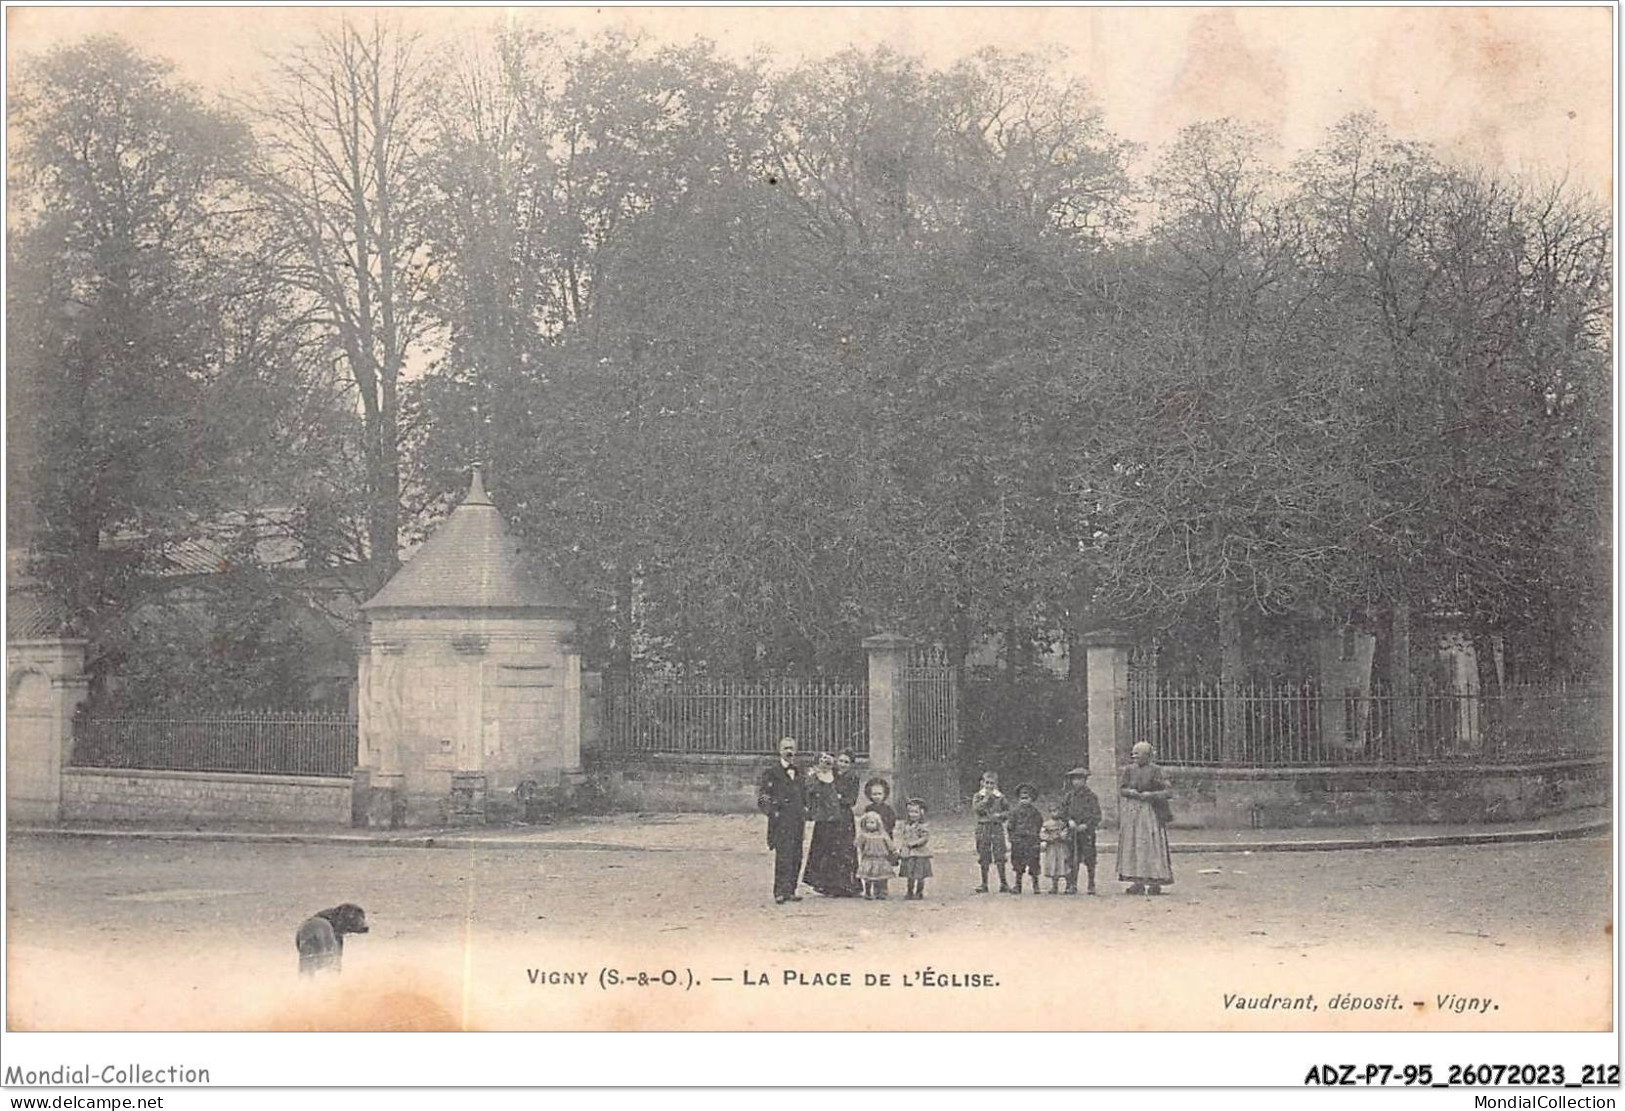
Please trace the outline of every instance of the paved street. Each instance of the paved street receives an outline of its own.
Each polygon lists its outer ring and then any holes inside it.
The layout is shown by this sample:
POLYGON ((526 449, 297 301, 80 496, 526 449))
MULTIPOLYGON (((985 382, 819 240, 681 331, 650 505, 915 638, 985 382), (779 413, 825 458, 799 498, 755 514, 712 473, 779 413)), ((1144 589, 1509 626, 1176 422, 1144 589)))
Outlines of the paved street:
POLYGON ((895 1027, 897 1006, 918 1026, 941 1028, 1576 1028, 1607 1024, 1611 949, 1610 842, 1605 836, 1534 844, 1302 853, 1215 853, 1175 856, 1177 882, 1164 899, 1123 897, 1104 856, 1100 898, 974 895, 975 864, 966 851, 940 852, 926 902, 808 899, 780 909, 767 898, 771 868, 755 822, 693 817, 634 846, 583 837, 545 847, 429 849, 363 846, 12 838, 7 883, 12 1022, 28 1028, 315 1028, 350 1026, 520 1028, 895 1027), (366 906, 373 931, 349 942, 343 981, 311 989, 296 982, 292 934, 303 916, 343 900, 366 906), (927 967, 998 981, 910 996, 897 978, 927 967), (606 988, 603 969, 694 974, 696 986, 606 988), (1310 1013, 1238 1011, 1223 996, 1317 996, 1310 1013), (1399 1015, 1331 1011, 1329 1000, 1342 990, 1364 997, 1403 996, 1399 1015), (783 981, 785 969, 853 975, 853 989, 783 981), (1450 996, 1496 999, 1493 1010, 1455 1014, 1450 996), (896 976, 887 989, 860 990, 864 972, 896 976), (551 973, 587 973, 588 984, 548 983, 551 973))

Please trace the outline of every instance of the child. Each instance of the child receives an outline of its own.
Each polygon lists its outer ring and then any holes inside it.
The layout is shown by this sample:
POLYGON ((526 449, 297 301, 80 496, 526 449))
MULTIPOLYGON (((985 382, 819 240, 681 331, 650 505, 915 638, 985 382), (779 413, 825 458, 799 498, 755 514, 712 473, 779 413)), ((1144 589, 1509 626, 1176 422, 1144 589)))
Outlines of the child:
POLYGON ((1080 864, 1086 869, 1088 878, 1087 895, 1097 894, 1095 881, 1097 860, 1096 831, 1102 820, 1102 811, 1097 797, 1087 784, 1089 772, 1086 767, 1079 766, 1068 771, 1069 793, 1062 802, 1062 816, 1067 821, 1071 836, 1067 878, 1067 894, 1076 895, 1080 864))
MULTIPOLYGON (((1070 846, 1071 832, 1065 816, 1065 802, 1058 802, 1052 806, 1049 818, 1045 820, 1038 835, 1043 848, 1043 874, 1051 879, 1049 894, 1058 894, 1061 879, 1068 875, 1070 863, 1070 846)), ((1035 878, 1035 892, 1038 883, 1035 878)))
POLYGON ((1037 790, 1031 784, 1022 783, 1016 788, 1017 802, 1008 819, 1009 848, 1015 883, 1012 893, 1022 894, 1024 875, 1032 876, 1032 889, 1035 894, 1039 891, 1040 857, 1040 830, 1045 818, 1036 804, 1037 790))
POLYGON ((905 809, 906 818, 902 827, 900 851, 901 861, 899 875, 907 880, 906 900, 923 900, 925 879, 932 875, 931 852, 929 845, 929 831, 925 821, 926 805, 923 799, 914 798, 907 801, 905 809))
POLYGON ((881 816, 871 810, 862 816, 860 832, 857 839, 858 876, 864 883, 864 899, 887 899, 888 882, 892 872, 896 850, 893 840, 884 830, 881 816))
POLYGON ((988 893, 989 866, 996 863, 999 876, 1001 892, 1009 892, 1006 863, 1007 854, 1004 824, 1010 812, 1010 804, 999 790, 997 772, 987 771, 982 774, 980 790, 973 796, 972 807, 977 822, 975 838, 982 883, 975 889, 976 893, 988 893))
POLYGON ((877 776, 869 779, 864 786, 864 794, 870 801, 864 812, 879 814, 887 836, 894 835, 897 819, 894 809, 889 806, 890 785, 884 778, 877 776))

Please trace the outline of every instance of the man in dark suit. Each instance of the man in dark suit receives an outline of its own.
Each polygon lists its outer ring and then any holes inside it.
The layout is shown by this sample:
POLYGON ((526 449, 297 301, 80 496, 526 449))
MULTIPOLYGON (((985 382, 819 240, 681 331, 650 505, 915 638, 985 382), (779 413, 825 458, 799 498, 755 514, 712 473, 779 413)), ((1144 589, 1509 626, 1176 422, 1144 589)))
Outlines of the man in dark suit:
POLYGON ((786 736, 779 743, 779 757, 763 774, 760 780, 757 801, 758 807, 768 818, 767 844, 775 853, 774 896, 776 904, 801 900, 796 890, 802 865, 803 842, 807 812, 803 772, 795 764, 797 741, 786 736))

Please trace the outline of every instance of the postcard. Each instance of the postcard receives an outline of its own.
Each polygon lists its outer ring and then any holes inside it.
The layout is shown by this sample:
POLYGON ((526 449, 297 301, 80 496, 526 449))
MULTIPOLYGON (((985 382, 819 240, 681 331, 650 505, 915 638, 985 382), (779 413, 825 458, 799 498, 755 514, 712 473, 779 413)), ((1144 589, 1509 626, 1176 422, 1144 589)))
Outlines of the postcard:
MULTIPOLYGON (((1613 1027, 1612 14, 1606 7, 311 8, 239 7, 8 9, 6 1023, 11 1032, 153 1031, 1040 1032, 1601 1032, 1613 1027)), ((120 1066, 57 1083, 192 1083, 120 1066)), ((1609 1083, 1536 1060, 1523 1084, 1609 1083)))

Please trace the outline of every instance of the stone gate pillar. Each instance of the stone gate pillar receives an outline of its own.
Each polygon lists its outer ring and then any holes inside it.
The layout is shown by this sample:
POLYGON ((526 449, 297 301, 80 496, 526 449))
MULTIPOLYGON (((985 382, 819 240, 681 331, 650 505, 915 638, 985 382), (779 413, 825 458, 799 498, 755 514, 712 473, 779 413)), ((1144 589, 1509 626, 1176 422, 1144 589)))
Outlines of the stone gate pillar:
POLYGON ((1446 673, 1446 692, 1450 697, 1447 703, 1452 711, 1444 742, 1455 752, 1474 753, 1483 751, 1483 738, 1480 720, 1482 690, 1476 646, 1469 632, 1448 631, 1440 635, 1438 653, 1446 673))
POLYGON ((1088 702, 1088 763, 1091 787, 1100 799, 1104 825, 1116 827, 1118 819, 1118 787, 1120 768, 1126 763, 1133 738, 1126 736, 1126 709, 1128 686, 1129 656, 1133 641, 1127 634, 1114 630, 1101 630, 1079 638, 1086 651, 1088 702))
POLYGON ((88 694, 89 680, 84 671, 86 642, 76 638, 7 641, 6 761, 7 803, 9 818, 22 821, 55 822, 61 819, 63 770, 71 764, 74 716, 88 694))
POLYGON ((863 639, 862 645, 868 655, 869 766, 872 774, 881 775, 892 781, 899 798, 907 788, 895 781, 902 764, 907 735, 907 697, 903 679, 903 670, 916 643, 908 637, 890 633, 882 633, 863 639))

